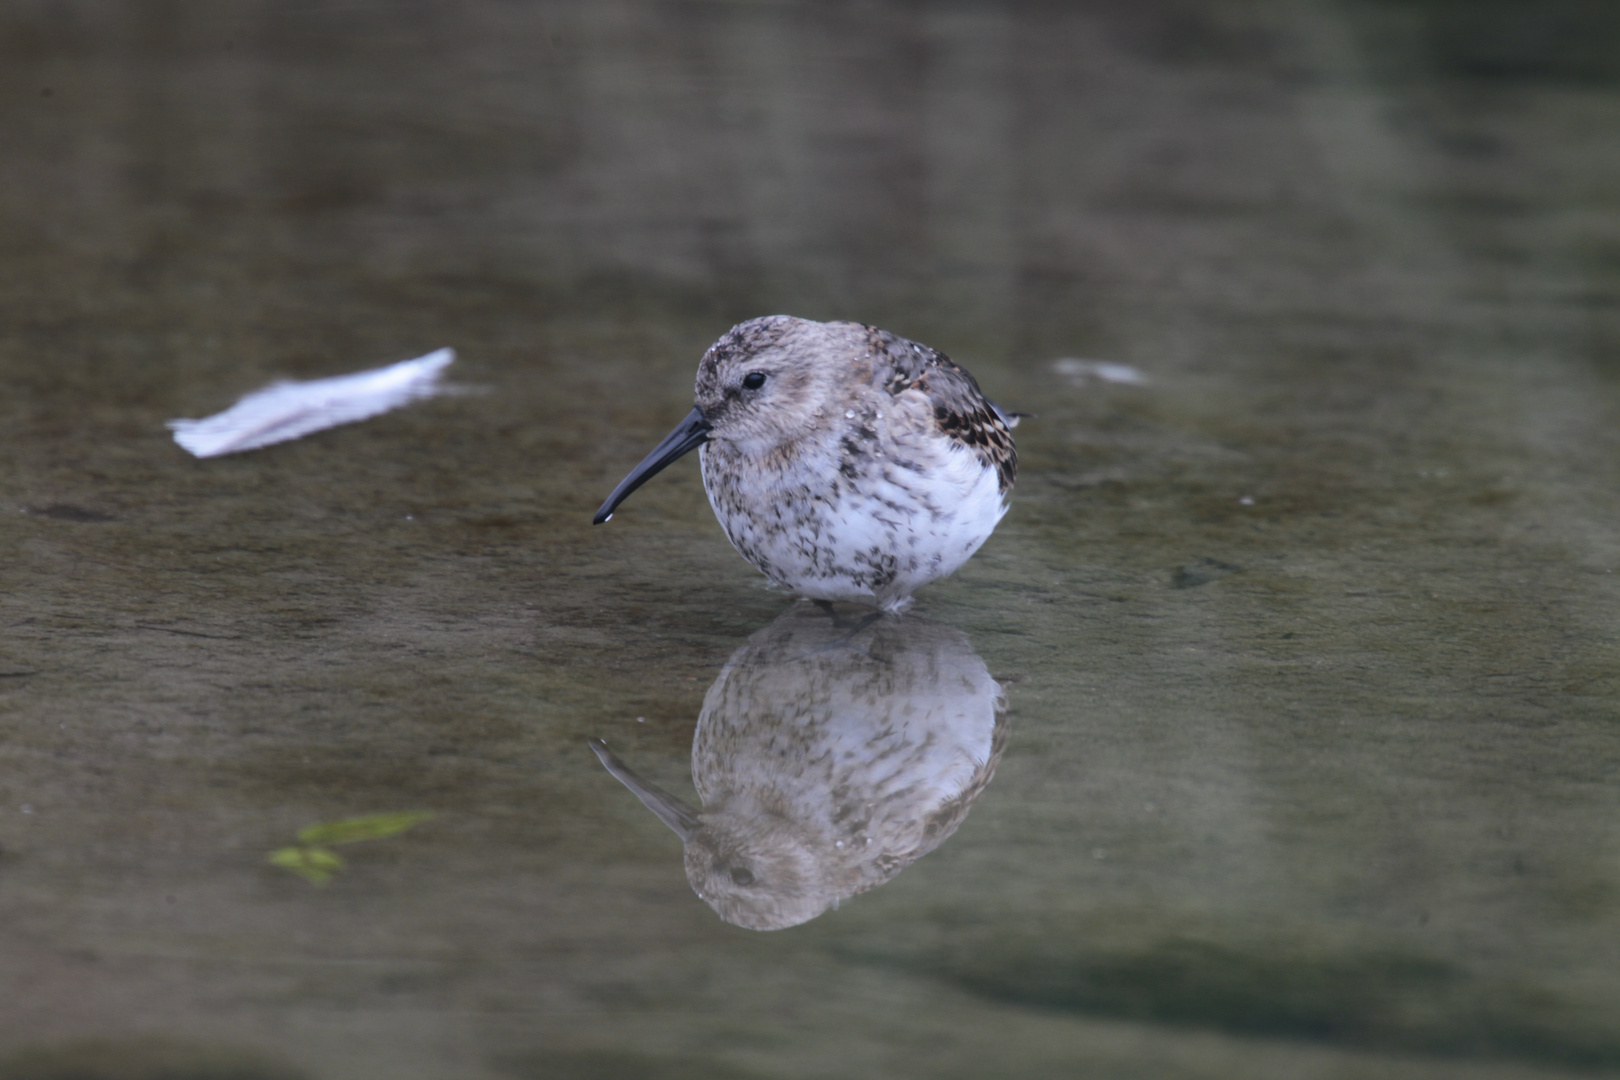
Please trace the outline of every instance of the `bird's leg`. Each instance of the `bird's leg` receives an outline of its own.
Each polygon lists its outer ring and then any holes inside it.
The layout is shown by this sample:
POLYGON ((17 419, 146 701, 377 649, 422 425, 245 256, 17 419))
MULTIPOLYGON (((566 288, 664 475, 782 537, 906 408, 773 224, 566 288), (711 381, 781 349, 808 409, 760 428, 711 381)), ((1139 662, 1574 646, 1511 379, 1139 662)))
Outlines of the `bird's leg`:
POLYGON ((885 613, 881 611, 873 611, 860 619, 845 637, 846 642, 852 639, 857 634, 879 620, 883 618, 885 613))
POLYGON ((883 611, 874 611, 865 615, 851 626, 843 620, 830 602, 822 600, 813 600, 815 604, 829 615, 833 629, 846 631, 833 639, 809 651, 805 656, 848 648, 864 654, 865 650, 854 646, 854 637, 885 616, 883 611))
MULTIPOLYGON (((833 602, 821 599, 815 599, 811 601, 831 619, 833 627, 837 629, 842 629, 849 625, 840 615, 833 602)), ((871 612, 861 618, 844 638, 845 642, 883 616, 884 612, 880 610, 871 612)))

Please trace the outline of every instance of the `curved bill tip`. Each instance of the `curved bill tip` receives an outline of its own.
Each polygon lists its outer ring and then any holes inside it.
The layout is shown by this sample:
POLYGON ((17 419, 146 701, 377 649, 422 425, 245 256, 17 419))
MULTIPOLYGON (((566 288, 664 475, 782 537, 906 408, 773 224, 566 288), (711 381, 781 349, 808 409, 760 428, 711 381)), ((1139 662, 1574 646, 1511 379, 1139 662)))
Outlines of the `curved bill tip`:
POLYGON ((698 812, 676 797, 644 779, 630 769, 598 738, 590 738, 589 746, 609 773, 635 795, 640 802, 685 842, 691 840, 701 828, 701 820, 698 812))
POLYGON ((609 520, 620 503, 643 484, 674 461, 706 441, 712 428, 699 408, 694 406, 690 413, 620 482, 595 514, 593 524, 601 524, 609 520))

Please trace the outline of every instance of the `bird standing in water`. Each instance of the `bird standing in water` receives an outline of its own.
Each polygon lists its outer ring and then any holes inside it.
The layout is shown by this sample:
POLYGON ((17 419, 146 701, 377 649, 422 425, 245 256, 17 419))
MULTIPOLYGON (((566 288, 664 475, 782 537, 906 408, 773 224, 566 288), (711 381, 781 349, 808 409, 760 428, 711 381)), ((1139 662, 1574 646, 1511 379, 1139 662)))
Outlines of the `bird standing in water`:
POLYGON ((933 349, 866 325, 770 316, 738 324, 717 341, 700 361, 693 410, 614 490, 593 519, 602 524, 631 492, 682 455, 699 446, 703 481, 712 507, 732 545, 767 577, 804 597, 821 601, 855 601, 895 613, 908 607, 914 590, 953 573, 984 543, 1004 513, 1017 466, 1010 429, 1017 421, 985 398, 972 376, 933 349))

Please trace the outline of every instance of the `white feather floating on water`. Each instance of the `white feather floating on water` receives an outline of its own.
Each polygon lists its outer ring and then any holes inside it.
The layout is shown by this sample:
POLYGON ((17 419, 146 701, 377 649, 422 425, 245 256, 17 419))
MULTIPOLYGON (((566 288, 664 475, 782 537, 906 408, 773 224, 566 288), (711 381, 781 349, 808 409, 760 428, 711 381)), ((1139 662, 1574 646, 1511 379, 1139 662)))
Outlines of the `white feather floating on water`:
POLYGON ((1065 357, 1053 361, 1051 367, 1056 373, 1067 376, 1079 383, 1091 379, 1110 383, 1132 385, 1144 385, 1149 381, 1139 370, 1127 364, 1111 361, 1093 360, 1065 357))
POLYGON ((248 395, 225 411, 200 420, 176 419, 167 423, 179 445, 199 458, 235 453, 287 441, 339 425, 367 419, 416 400, 432 397, 444 390, 437 380, 454 358, 454 349, 443 348, 421 357, 358 373, 309 381, 282 381, 248 395))

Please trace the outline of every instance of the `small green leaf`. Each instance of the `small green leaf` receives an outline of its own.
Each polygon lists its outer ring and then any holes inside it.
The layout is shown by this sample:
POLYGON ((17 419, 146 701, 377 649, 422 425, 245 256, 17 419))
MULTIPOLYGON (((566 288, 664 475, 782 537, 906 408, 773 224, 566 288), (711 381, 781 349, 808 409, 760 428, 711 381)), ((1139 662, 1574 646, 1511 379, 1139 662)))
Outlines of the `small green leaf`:
POLYGON ((359 841, 379 839, 398 834, 434 816, 431 811, 408 811, 364 816, 310 826, 296 834, 302 843, 312 845, 326 845, 352 843, 359 841))
POLYGON ((309 846, 290 846, 276 850, 269 855, 267 861, 301 876, 316 886, 324 885, 343 864, 342 860, 336 853, 321 847, 309 846))

